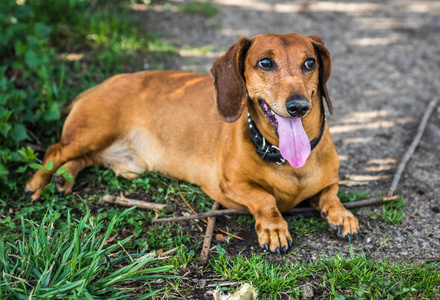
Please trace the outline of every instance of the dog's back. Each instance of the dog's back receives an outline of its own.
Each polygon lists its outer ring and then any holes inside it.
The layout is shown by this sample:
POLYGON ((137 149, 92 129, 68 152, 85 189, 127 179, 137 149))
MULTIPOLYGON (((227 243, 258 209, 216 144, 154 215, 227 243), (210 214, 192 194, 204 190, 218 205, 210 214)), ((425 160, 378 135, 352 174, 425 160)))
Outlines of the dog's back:
POLYGON ((157 171, 163 174, 194 183, 200 183, 198 176, 206 177, 215 171, 214 157, 215 153, 215 144, 222 122, 216 113, 212 83, 212 79, 207 75, 167 71, 152 71, 132 74, 117 75, 84 93, 74 105, 66 121, 61 143, 70 143, 80 135, 83 140, 85 135, 96 142, 100 138, 105 145, 93 150, 95 159, 101 164, 114 170, 116 174, 130 179, 146 171, 157 171))

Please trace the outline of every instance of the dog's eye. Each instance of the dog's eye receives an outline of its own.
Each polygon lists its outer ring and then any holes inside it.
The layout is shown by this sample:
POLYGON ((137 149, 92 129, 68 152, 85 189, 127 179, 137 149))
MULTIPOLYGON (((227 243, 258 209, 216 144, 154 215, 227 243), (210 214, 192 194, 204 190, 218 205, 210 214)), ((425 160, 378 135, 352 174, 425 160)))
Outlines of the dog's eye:
POLYGON ((314 69, 316 65, 316 64, 314 59, 307 59, 304 64, 304 68, 306 71, 310 71, 314 69))
POLYGON ((273 70, 274 68, 274 64, 272 60, 268 58, 265 58, 258 61, 257 66, 260 68, 264 70, 273 70))

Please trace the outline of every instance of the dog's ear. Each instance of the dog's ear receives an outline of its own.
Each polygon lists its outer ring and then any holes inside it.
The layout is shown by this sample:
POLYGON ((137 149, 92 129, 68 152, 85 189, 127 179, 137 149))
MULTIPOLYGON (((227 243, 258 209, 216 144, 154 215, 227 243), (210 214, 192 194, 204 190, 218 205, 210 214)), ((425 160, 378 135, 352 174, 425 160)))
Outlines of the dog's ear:
POLYGON ((211 74, 214 80, 215 95, 218 111, 221 117, 228 122, 234 122, 241 116, 247 97, 246 85, 244 75, 244 62, 247 51, 251 43, 251 41, 245 37, 241 37, 238 42, 231 46, 227 52, 216 61, 215 61, 211 70, 211 74))
POLYGON ((326 84, 330 77, 331 73, 331 58, 330 54, 328 50, 324 45, 324 43, 321 37, 316 35, 312 35, 307 37, 309 37, 312 43, 319 58, 319 77, 321 89, 321 92, 326 101, 328 109, 331 115, 333 115, 333 108, 331 100, 329 97, 326 84))

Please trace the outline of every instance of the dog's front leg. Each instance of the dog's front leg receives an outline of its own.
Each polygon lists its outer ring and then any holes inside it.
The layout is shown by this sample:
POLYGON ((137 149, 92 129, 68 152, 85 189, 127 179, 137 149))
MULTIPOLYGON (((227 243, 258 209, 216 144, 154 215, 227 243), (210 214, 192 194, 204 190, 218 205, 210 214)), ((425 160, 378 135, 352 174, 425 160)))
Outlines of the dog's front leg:
POLYGON ((310 201, 310 202, 313 207, 321 212, 321 216, 327 221, 330 229, 337 232, 338 237, 346 237, 350 242, 354 236, 358 240, 358 232, 359 228, 358 223, 358 219, 342 205, 337 195, 338 189, 339 189, 338 184, 333 184, 323 190, 310 201))
POLYGON ((292 247, 292 239, 288 229, 287 223, 282 216, 276 204, 276 199, 270 194, 256 186, 246 183, 239 184, 235 183, 231 183, 223 186, 223 192, 226 197, 235 203, 245 207, 255 218, 255 228, 257 233, 260 246, 268 250, 281 254, 282 250, 285 254, 290 245, 292 247))

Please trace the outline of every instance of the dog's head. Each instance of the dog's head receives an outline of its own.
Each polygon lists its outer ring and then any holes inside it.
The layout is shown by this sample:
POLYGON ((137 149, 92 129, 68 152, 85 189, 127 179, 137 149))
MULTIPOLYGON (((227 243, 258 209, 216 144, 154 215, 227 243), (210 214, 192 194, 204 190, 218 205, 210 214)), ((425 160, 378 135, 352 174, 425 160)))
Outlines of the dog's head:
MULTIPOLYGON (((332 103, 328 95, 326 85, 331 73, 331 60, 330 53, 324 45, 321 37, 314 35, 307 37, 298 34, 292 33, 283 35, 263 34, 250 39, 243 37, 215 62, 211 70, 214 81, 217 105, 220 116, 227 122, 234 122, 240 117, 247 100, 249 99, 260 106, 264 114, 275 128, 280 136, 280 147, 282 142, 281 135, 294 135, 301 129, 301 119, 312 109, 312 98, 319 93, 325 98, 329 111, 333 113, 332 103)), ((285 145, 289 147, 293 145, 285 145)))
MULTIPOLYGON (((311 106, 311 100, 318 88, 325 99, 331 115, 333 111, 332 104, 327 92, 326 84, 331 75, 331 57, 321 38, 315 35, 306 37, 299 34, 292 34, 283 35, 265 34, 259 35, 251 39, 244 37, 240 38, 236 44, 232 45, 226 53, 215 62, 211 70, 214 81, 218 111, 223 119, 228 122, 235 122, 240 116, 248 97, 254 101, 264 101, 277 114, 284 117, 288 117, 295 114, 291 99, 296 99, 306 107, 298 107, 304 112, 307 108, 306 100, 311 106)), ((295 115, 302 114, 298 110, 295 115)))

